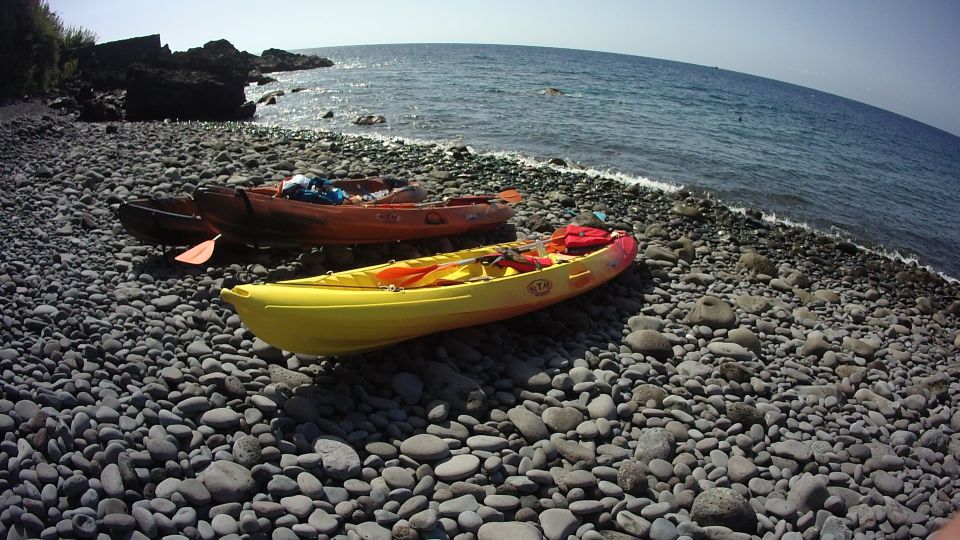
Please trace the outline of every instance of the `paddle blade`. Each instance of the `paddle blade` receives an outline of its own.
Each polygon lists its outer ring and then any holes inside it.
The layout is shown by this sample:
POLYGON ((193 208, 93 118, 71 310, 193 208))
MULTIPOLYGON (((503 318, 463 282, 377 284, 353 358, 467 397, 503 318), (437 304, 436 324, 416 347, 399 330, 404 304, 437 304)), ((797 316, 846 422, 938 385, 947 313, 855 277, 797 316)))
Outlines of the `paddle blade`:
POLYGON ((415 277, 419 278, 431 272, 439 267, 439 264, 422 267, 389 267, 382 270, 376 274, 377 278, 387 281, 396 281, 402 278, 415 277))
POLYGON ((203 242, 189 249, 176 257, 175 260, 184 263, 198 265, 206 262, 212 257, 214 250, 216 241, 221 236, 218 235, 212 239, 203 242))
POLYGON ((505 201, 510 204, 514 204, 519 203, 522 199, 522 195, 515 189, 510 189, 502 191, 498 194, 498 198, 505 201))

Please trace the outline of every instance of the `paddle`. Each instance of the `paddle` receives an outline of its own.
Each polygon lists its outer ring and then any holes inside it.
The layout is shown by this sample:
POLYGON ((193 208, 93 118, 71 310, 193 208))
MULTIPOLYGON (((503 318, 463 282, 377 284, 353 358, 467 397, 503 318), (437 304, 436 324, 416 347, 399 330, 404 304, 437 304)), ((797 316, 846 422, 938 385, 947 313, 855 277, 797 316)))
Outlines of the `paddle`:
MULTIPOLYGON (((400 285, 405 286, 421 279, 427 275, 439 269, 469 264, 477 262, 490 255, 490 252, 485 254, 471 258, 443 263, 437 263, 432 265, 421 267, 389 267, 377 272, 376 277, 385 281, 390 282, 397 281, 403 279, 400 285)), ((558 229, 550 238, 545 241, 542 239, 520 246, 514 249, 519 252, 529 251, 562 237, 564 229, 558 229)))
POLYGON ((501 192, 496 195, 468 195, 455 197, 451 197, 439 203, 421 203, 414 206, 418 207, 439 206, 453 206, 473 204, 498 203, 506 203, 512 205, 516 204, 522 200, 522 195, 514 189, 510 189, 501 192))
POLYGON ((510 204, 516 204, 522 200, 522 195, 515 189, 509 189, 502 191, 498 194, 497 198, 505 201, 510 204))
POLYGON ((180 262, 197 265, 202 264, 209 260, 212 256, 214 251, 216 241, 220 238, 221 234, 217 234, 214 238, 203 242, 187 250, 174 259, 180 262))

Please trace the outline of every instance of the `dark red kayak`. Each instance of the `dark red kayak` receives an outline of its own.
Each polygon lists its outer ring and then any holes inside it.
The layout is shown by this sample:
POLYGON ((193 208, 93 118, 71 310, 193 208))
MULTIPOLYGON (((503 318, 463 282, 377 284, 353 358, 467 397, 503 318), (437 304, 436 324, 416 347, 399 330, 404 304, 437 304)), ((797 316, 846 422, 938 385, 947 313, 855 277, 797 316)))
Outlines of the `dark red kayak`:
POLYGON ((493 229, 514 215, 513 207, 496 196, 475 196, 454 198, 432 203, 373 204, 349 205, 322 205, 274 197, 252 190, 217 187, 204 187, 196 190, 193 196, 199 213, 225 239, 258 247, 281 247, 375 243, 454 235, 493 229))
MULTIPOLYGON (((169 246, 194 245, 214 237, 218 232, 214 226, 202 218, 192 196, 141 199, 121 204, 118 210, 120 222, 131 235, 144 242, 169 246)), ((428 192, 423 186, 389 178, 372 177, 360 179, 345 179, 332 182, 332 186, 342 189, 348 197, 343 204, 418 203, 426 198, 428 192)), ((249 188, 248 192, 273 199, 279 192, 280 185, 249 188)), ((313 203, 300 203, 312 206, 320 206, 313 203)))
POLYGON ((191 245, 207 240, 217 233, 198 213, 192 197, 168 197, 170 198, 143 199, 122 203, 118 210, 120 222, 131 235, 146 243, 170 246, 191 245))

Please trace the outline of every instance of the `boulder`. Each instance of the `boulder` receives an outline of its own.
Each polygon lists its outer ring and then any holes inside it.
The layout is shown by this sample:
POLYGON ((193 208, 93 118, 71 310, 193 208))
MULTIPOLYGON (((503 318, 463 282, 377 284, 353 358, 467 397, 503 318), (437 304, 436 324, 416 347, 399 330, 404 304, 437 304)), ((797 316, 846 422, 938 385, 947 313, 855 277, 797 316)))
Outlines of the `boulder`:
POLYGON ((605 230, 609 230, 609 225, 599 219, 595 213, 591 212, 584 212, 572 217, 569 223, 572 225, 577 225, 595 228, 605 230))
POLYGON ((131 67, 128 73, 126 104, 127 119, 132 120, 159 120, 169 118, 185 120, 211 120, 218 121, 247 119, 252 116, 251 108, 246 103, 243 81, 229 79, 210 72, 193 70, 164 68, 142 65, 131 67))
POLYGON ((786 499, 790 502, 794 504, 801 513, 805 513, 809 511, 816 511, 822 509, 826 500, 830 495, 827 489, 828 480, 825 476, 806 473, 798 478, 791 486, 786 499))
POLYGON ((714 329, 730 329, 736 326, 736 317, 731 307, 719 298, 711 296, 704 296, 698 300, 686 317, 686 323, 693 325, 704 325, 714 329))
POLYGON ((654 401, 656 403, 655 407, 660 407, 667 396, 667 392, 660 386, 652 384, 640 384, 633 389, 631 400, 642 404, 646 404, 650 401, 654 401))
POLYGON ((737 491, 727 488, 709 488, 698 495, 694 501, 689 516, 701 526, 723 526, 736 531, 755 534, 758 522, 756 512, 746 499, 737 491))
POLYGON ((699 207, 690 205, 686 205, 678 202, 673 205, 670 211, 672 214, 692 219, 697 219, 702 217, 701 211, 699 207))
POLYGON ((740 345, 751 351, 759 357, 762 353, 761 343, 758 337, 747 327, 742 327, 731 330, 728 334, 729 341, 740 345))
POLYGON ((385 117, 378 115, 366 115, 362 116, 358 116, 351 122, 356 125, 373 125, 377 124, 386 123, 385 117))
POLYGON ((815 356, 819 358, 823 357, 825 353, 831 350, 831 346, 825 339, 822 333, 823 332, 815 331, 809 334, 806 339, 804 344, 801 349, 801 356, 815 356))
POLYGON ((650 245, 644 250, 643 257, 646 259, 657 261, 665 261, 671 263, 676 263, 680 257, 672 250, 662 246, 650 245))
POLYGON ((863 340, 857 339, 850 337, 845 337, 842 342, 842 346, 843 350, 848 351, 869 361, 873 360, 878 347, 863 340))
POLYGON ((77 116, 77 120, 88 122, 97 122, 118 121, 123 120, 124 114, 124 96, 123 91, 112 91, 96 93, 81 102, 79 105, 80 110, 77 116))
POLYGON ((637 439, 637 444, 635 452, 635 460, 642 462, 648 462, 654 459, 661 459, 668 460, 672 459, 676 444, 675 436, 669 431, 663 428, 657 427, 645 429, 637 439))
POLYGON ((751 370, 740 363, 731 361, 722 363, 717 367, 720 377, 727 380, 742 383, 749 382, 753 374, 751 370))
POLYGON ((630 333, 623 339, 627 346, 634 352, 653 357, 659 360, 664 360, 673 356, 673 350, 672 345, 667 338, 663 336, 660 332, 650 329, 642 329, 630 333))
POLYGON ((256 484, 249 469, 237 463, 221 460, 212 463, 199 477, 202 482, 216 502, 233 502, 245 500, 256 489, 256 484))
POLYGON ((637 497, 646 493, 649 487, 644 470, 644 467, 639 463, 635 461, 625 461, 619 468, 617 476, 617 485, 627 493, 637 497))
MULTIPOLYGON (((282 90, 275 90, 266 93, 257 100, 257 104, 262 104, 267 103, 273 98, 284 96, 285 92, 282 90)), ((274 105, 276 101, 274 98, 274 105)))
POLYGON ((763 419, 763 415, 752 405, 739 402, 732 402, 727 404, 726 411, 727 417, 733 422, 742 424, 746 426, 750 426, 754 424, 760 424, 763 419))
POLYGON ((747 295, 737 296, 735 300, 735 304, 746 312, 748 313, 757 315, 769 310, 771 306, 769 301, 763 297, 747 295))
POLYGON ((333 480, 346 480, 357 476, 360 472, 362 464, 356 451, 342 440, 332 436, 322 436, 314 442, 314 451, 321 455, 323 470, 333 480))
POLYGON ((772 275, 776 275, 776 268, 770 259, 756 252, 748 252, 741 255, 736 266, 738 270, 746 270, 754 275, 759 274, 772 275))

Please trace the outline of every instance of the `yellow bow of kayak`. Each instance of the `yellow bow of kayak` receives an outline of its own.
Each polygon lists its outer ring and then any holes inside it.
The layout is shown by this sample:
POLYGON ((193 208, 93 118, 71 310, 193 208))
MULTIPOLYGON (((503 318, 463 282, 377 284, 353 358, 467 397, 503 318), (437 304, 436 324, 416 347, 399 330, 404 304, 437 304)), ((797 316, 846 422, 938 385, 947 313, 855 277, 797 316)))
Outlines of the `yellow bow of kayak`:
POLYGON ((637 251, 637 241, 628 235, 617 235, 607 245, 581 255, 550 253, 541 258, 544 264, 530 272, 481 262, 483 257, 531 245, 524 242, 508 243, 319 276, 270 284, 243 285, 221 290, 221 297, 235 307, 243 322, 256 336, 278 348, 296 353, 327 356, 359 353, 435 332, 487 323, 531 312, 593 289, 618 275, 632 263, 637 251), (414 273, 413 281, 405 280, 404 286, 386 282, 380 277, 387 268, 417 268, 434 267, 430 272, 414 273))

